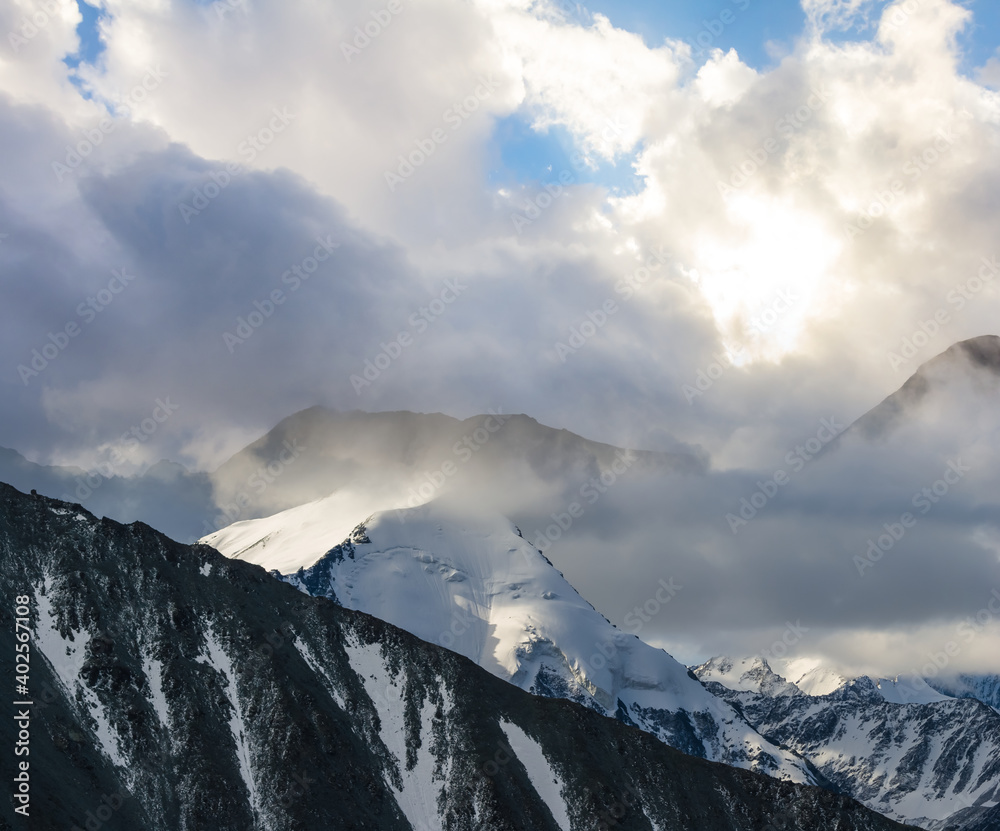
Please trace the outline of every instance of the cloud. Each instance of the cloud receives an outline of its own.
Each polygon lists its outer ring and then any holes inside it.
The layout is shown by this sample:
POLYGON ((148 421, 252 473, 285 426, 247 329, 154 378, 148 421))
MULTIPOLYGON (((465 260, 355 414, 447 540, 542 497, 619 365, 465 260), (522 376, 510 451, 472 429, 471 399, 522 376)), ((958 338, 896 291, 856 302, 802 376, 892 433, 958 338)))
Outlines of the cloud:
POLYGON ((983 85, 995 90, 1000 88, 1000 48, 996 53, 988 59, 986 63, 977 73, 977 80, 983 85))
POLYGON ((810 25, 816 34, 820 34, 832 31, 846 29, 852 26, 867 22, 868 16, 875 4, 874 0, 802 0, 802 7, 805 12, 810 25))
MULTIPOLYGON (((916 575, 898 575, 888 561, 855 589, 848 555, 887 519, 861 524, 862 495, 890 513, 932 472, 896 448, 882 460, 898 466, 899 490, 890 488, 865 459, 834 465, 823 482, 802 478, 772 514, 734 542, 722 516, 824 418, 855 419, 903 382, 918 364, 956 341, 992 331, 998 318, 995 282, 979 276, 996 255, 999 103, 989 62, 975 81, 962 73, 958 39, 971 14, 948 0, 891 3, 807 2, 811 27, 773 69, 754 71, 734 52, 715 51, 698 67, 687 44, 670 39, 653 47, 599 15, 568 18, 550 4, 506 2, 404 4, 386 19, 383 4, 252 3, 227 7, 107 1, 99 64, 70 71, 61 58, 78 50, 76 5, 63 1, 49 23, 1 63, 0 263, 12 286, 0 317, 3 440, 37 459, 83 463, 113 447, 167 395, 181 408, 128 457, 137 466, 163 456, 208 469, 288 413, 315 403, 346 409, 443 411, 462 417, 500 406, 619 445, 655 447, 687 442, 709 453, 715 476, 644 495, 625 488, 593 514, 594 539, 581 541, 567 572, 602 609, 628 609, 668 555, 689 582, 689 640, 751 620, 762 632, 783 616, 815 612, 817 629, 848 625, 893 631, 931 605, 949 619, 977 600, 958 583, 981 587, 992 561, 986 518, 963 497, 939 515, 912 554, 916 575), (579 164, 542 182, 512 182, 495 157, 494 126, 510 115, 572 137, 579 164), (606 560, 614 534, 628 535, 636 569, 616 583, 606 560), (591 181, 612 163, 637 174, 635 193, 611 192, 591 181), (950 577, 933 555, 948 542, 969 568, 950 577), (54 351, 37 376, 22 376, 36 351, 54 351), (321 268, 316 246, 336 243, 321 268), (125 268, 135 278, 112 284, 113 272, 125 268)), ((909 448, 936 448, 954 423, 979 425, 982 391, 957 386, 954 416, 908 434, 909 448)), ((22 2, 0 11, 0 24, 16 31, 30 7, 22 2)), ((990 478, 969 480, 989 493, 990 478)))
MULTIPOLYGON (((494 403, 468 383, 477 366, 502 358, 531 372, 492 398, 603 437, 640 442, 666 419, 728 464, 746 463, 747 433, 766 443, 773 419, 736 425, 760 398, 780 397, 790 409, 789 422, 809 420, 835 403, 830 392, 804 407, 795 393, 818 371, 852 379, 851 401, 836 403, 857 415, 901 379, 880 359, 941 303, 955 277, 971 269, 990 249, 988 182, 997 173, 989 148, 996 98, 958 73, 955 35, 968 19, 965 9, 942 0, 887 6, 874 38, 833 44, 813 33, 773 70, 757 74, 733 53, 714 53, 696 73, 686 45, 672 40, 653 48, 599 16, 567 21, 548 7, 516 4, 406 6, 383 27, 375 4, 352 12, 299 4, 279 9, 265 2, 220 15, 210 7, 112 4, 102 33, 107 45, 100 65, 83 73, 98 100, 114 100, 153 67, 165 74, 162 84, 134 106, 133 121, 151 124, 217 166, 233 160, 261 173, 286 168, 343 206, 361 225, 398 242, 429 284, 460 262, 463 273, 491 274, 491 313, 461 327, 474 349, 441 344, 421 353, 468 393, 453 405, 463 415, 494 403), (542 128, 565 127, 588 162, 633 160, 641 182, 636 195, 614 197, 581 182, 587 169, 570 170, 575 181, 520 234, 510 220, 542 191, 530 185, 491 189, 486 178, 491 120, 516 112, 542 128), (618 298, 614 286, 656 248, 669 251, 669 262, 634 302, 566 365, 550 363, 553 348, 597 303, 618 298), (598 423, 537 389, 578 389, 590 404, 599 384, 611 384, 624 410, 614 426, 598 423), (739 366, 691 405, 684 389, 722 354, 737 356, 739 366), (357 54, 343 52, 369 23, 375 33, 357 54), (280 133, 266 134, 275 109, 292 119, 280 133), (575 285, 554 276, 579 268, 575 285), (522 282, 524 270, 554 277, 522 282), (257 151, 249 140, 261 134, 270 139, 257 151), (420 47, 400 53, 401 38, 420 47)), ((413 383, 372 389, 371 406, 424 407, 442 391, 413 377, 413 383)), ((953 340, 989 329, 986 306, 971 308, 949 328, 953 340)), ((811 6, 814 17, 860 10, 860 6, 811 6)), ((328 400, 345 406, 355 390, 341 386, 328 400)), ((463 297, 465 322, 478 301, 463 297)), ((400 326, 392 322, 378 337, 395 336, 400 326)))

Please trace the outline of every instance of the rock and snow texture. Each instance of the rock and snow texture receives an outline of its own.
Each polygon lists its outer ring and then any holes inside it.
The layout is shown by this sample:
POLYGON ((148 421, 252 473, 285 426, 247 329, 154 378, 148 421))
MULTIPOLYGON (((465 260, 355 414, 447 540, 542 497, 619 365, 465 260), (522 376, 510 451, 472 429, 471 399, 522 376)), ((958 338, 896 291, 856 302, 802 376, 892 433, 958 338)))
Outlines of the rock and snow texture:
MULTIPOLYGON (((996 808, 1000 795, 1000 713, 970 695, 962 699, 944 695, 925 684, 917 685, 896 679, 847 678, 813 661, 790 661, 796 684, 776 673, 763 658, 734 659, 719 657, 692 670, 716 694, 737 706, 764 736, 806 758, 829 781, 873 809, 898 820, 936 831, 947 828, 979 828, 987 813, 996 808), (842 684, 829 691, 831 679, 840 677, 842 684)), ((985 694, 991 689, 987 675, 966 682, 963 691, 985 694)))
POLYGON ((972 698, 983 702, 1000 712, 1000 674, 983 674, 979 675, 965 674, 960 674, 955 676, 925 680, 930 687, 943 695, 958 698, 972 698))
MULTIPOLYGON (((367 831, 586 831, 597 828, 747 831, 789 816, 802 828, 836 828, 840 831, 894 831, 898 826, 842 796, 681 755, 650 736, 565 701, 532 696, 486 673, 468 660, 373 618, 297 592, 250 564, 226 559, 210 548, 180 546, 146 527, 57 512, 63 504, 0 486, 0 589, 6 597, 29 594, 35 644, 30 675, 37 705, 32 709, 32 827, 43 831, 100 825, 102 831, 325 831, 363 828, 367 831)), ((0 611, 0 672, 12 676, 15 629, 10 604, 0 611)), ((11 718, 0 721, 0 742, 13 748, 17 727, 11 718)), ((0 827, 20 827, 9 799, 0 804, 0 827)))
MULTIPOLYGON (((786 660, 772 658, 752 657, 737 659, 719 656, 691 669, 703 683, 716 682, 733 691, 758 693, 771 697, 800 695, 819 696, 829 695, 854 682, 859 682, 874 688, 880 698, 890 703, 909 704, 928 704, 964 696, 942 694, 926 681, 915 682, 905 678, 889 678, 849 677, 823 664, 819 659, 805 658, 786 660)), ((977 697, 970 693, 964 697, 977 697)))
POLYGON ((569 699, 645 730, 686 753, 800 782, 813 782, 813 775, 800 759, 762 739, 730 706, 712 695, 667 653, 615 628, 593 608, 508 520, 498 515, 458 513, 439 503, 374 515, 338 544, 343 525, 337 514, 331 517, 327 551, 317 562, 315 545, 329 505, 321 501, 258 522, 261 543, 254 545, 244 526, 225 538, 224 553, 244 559, 249 546, 256 562, 281 573, 281 564, 309 559, 312 565, 281 577, 308 594, 331 598, 344 607, 368 613, 465 656, 498 677, 535 694, 569 699))
POLYGON ((510 748, 524 767, 535 790, 542 797, 561 831, 571 831, 569 812, 564 796, 565 787, 558 773, 554 771, 545 756, 544 749, 522 729, 518 725, 504 720, 500 722, 510 748))

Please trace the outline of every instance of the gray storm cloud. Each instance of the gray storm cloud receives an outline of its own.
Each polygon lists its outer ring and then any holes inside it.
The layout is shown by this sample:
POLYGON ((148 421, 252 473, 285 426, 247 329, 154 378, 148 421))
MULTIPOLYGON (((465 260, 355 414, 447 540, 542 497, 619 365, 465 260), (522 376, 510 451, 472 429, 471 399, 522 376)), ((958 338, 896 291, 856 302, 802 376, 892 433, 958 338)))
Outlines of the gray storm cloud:
MULTIPOLYGON (((806 3, 812 24, 791 52, 769 69, 753 70, 734 53, 711 52, 700 65, 678 40, 652 48, 600 17, 572 21, 520 3, 425 4, 407 8, 350 62, 339 46, 371 9, 263 2, 220 16, 195 5, 107 3, 101 60, 72 72, 61 59, 78 47, 73 13, 54 20, 0 67, 0 267, 5 297, 0 309, 0 443, 42 464, 77 466, 69 478, 10 457, 4 470, 74 493, 80 473, 108 471, 86 502, 196 532, 246 487, 260 458, 230 458, 292 413, 317 405, 341 412, 522 413, 596 441, 685 457, 691 468, 655 476, 632 470, 551 543, 549 557, 615 622, 644 602, 656 580, 673 576, 686 588, 644 630, 668 646, 704 655, 726 642, 755 652, 800 619, 812 635, 800 645, 859 662, 920 652, 899 646, 900 632, 921 628, 921 644, 944 640, 965 614, 976 614, 997 582, 995 381, 960 355, 932 365, 902 394, 834 443, 819 438, 824 421, 850 425, 951 343, 996 331, 997 92, 963 71, 957 36, 972 23, 968 10, 947 0, 924 0, 912 14, 891 3, 861 41, 831 40, 824 29, 870 9, 867 4, 806 3), (563 182, 491 182, 495 121, 512 116, 569 134, 582 158, 634 172, 635 192, 615 192, 586 181, 586 163, 563 182), (179 481, 210 504, 142 513, 179 481), (395 187, 385 178, 437 130, 447 137, 395 187), (906 529, 869 569, 854 560, 898 526, 906 529), (900 521, 925 486, 939 499, 911 528, 900 521), (958 457, 971 467, 942 496, 932 491, 958 457), (148 493, 128 503, 129 477, 143 469, 148 493)), ((531 464, 527 426, 514 465, 487 454, 466 469, 467 485, 535 535, 561 517, 594 472, 587 466, 531 464)), ((403 463, 384 446, 288 481, 243 508, 260 515, 353 477, 381 497, 404 498, 466 427, 448 421, 403 463)), ((15 28, 14 11, 3 9, 0 24, 15 28)))

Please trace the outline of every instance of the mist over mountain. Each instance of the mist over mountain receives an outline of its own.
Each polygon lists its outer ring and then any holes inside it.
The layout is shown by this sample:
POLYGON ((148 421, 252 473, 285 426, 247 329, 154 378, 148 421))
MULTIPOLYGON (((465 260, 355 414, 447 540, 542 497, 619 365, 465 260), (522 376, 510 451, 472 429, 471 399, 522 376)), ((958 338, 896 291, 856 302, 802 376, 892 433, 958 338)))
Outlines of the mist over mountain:
MULTIPOLYGON (((188 541, 228 529, 254 543, 253 527, 240 524, 324 500, 321 512, 305 507, 300 534, 314 537, 310 556, 318 559, 371 513, 410 507, 444 497, 507 515, 605 616, 619 626, 648 600, 648 586, 671 580, 685 587, 668 607, 647 623, 643 638, 694 664, 720 653, 759 654, 777 644, 844 665, 856 674, 889 675, 918 672, 932 652, 955 640, 962 649, 949 659, 949 672, 995 673, 999 633, 990 606, 1000 545, 1000 466, 994 463, 1000 435, 1000 384, 991 362, 999 338, 989 336, 956 345, 917 369, 911 380, 853 425, 832 413, 793 441, 768 466, 750 470, 716 468, 701 450, 678 444, 672 453, 632 451, 600 444, 521 416, 496 413, 461 421, 440 414, 336 412, 316 407, 291 416, 210 474, 160 464, 140 477, 101 479, 83 504, 122 520, 152 521, 188 541)), ((7 454, 3 465, 14 482, 50 495, 68 495, 80 472, 37 468, 7 454)))
MULTIPOLYGON (((540 502, 554 510, 582 483, 607 472, 623 449, 588 440, 565 430, 548 427, 527 416, 494 412, 461 421, 441 414, 336 412, 317 407, 292 415, 220 467, 212 476, 218 506, 242 512, 225 523, 267 515, 340 492, 367 499, 370 511, 419 505, 439 495, 461 493, 472 502, 480 502, 505 513, 515 513, 540 502), (280 466, 280 481, 269 481, 266 465, 290 456, 289 448, 301 453, 280 466)), ((635 471, 648 476, 705 473, 708 459, 703 451, 677 443, 674 453, 633 451, 635 471)))
MULTIPOLYGON (((9 596, 26 596, 36 640, 32 675, 39 702, 31 707, 33 827, 45 831, 91 822, 109 829, 340 829, 576 829, 601 827, 610 818, 619 827, 744 830, 777 821, 857 831, 887 831, 900 826, 844 797, 684 756, 637 730, 571 703, 535 697, 499 680, 454 653, 426 643, 376 619, 303 594, 248 564, 226 559, 206 546, 182 547, 139 522, 128 526, 95 518, 73 505, 26 495, 0 484, 0 581, 9 596)), ((14 623, 9 605, 3 609, 3 667, 13 669, 14 623)), ((7 718, 0 733, 12 745, 17 727, 7 718)), ((10 800, 2 801, 5 823, 17 820, 10 800)))
MULTIPOLYGON (((282 536, 283 522, 253 545, 236 550, 239 543, 220 534, 220 550, 229 556, 252 560, 303 591, 373 615, 470 658, 492 674, 533 694, 568 699, 646 731, 683 752, 797 782, 816 783, 814 773, 802 760, 760 739, 736 711, 721 706, 685 669, 669 655, 640 641, 643 620, 635 619, 628 633, 613 628, 505 518, 436 502, 422 507, 373 515, 314 564, 292 571, 294 541, 282 536)), ((667 605, 683 587, 661 582, 650 599, 658 608, 667 605)))
POLYGON ((892 434, 918 425, 926 431, 951 416, 960 419, 949 423, 954 433, 956 427, 968 429, 981 422, 982 413, 976 402, 981 395, 994 393, 1000 381, 1000 336, 985 335, 956 343, 934 358, 921 365, 902 387, 856 421, 844 436, 845 441, 857 435, 869 440, 887 440, 892 434))
POLYGON ((414 831, 550 830, 863 831, 1000 831, 1000 75, 1000 11, 988 0, 669 0, 361 0, 352 3, 299 0, 10 0, 0 8, 0 408, 0 666, 16 672, 0 728, 20 772, 0 797, 0 831, 407 829, 414 831))

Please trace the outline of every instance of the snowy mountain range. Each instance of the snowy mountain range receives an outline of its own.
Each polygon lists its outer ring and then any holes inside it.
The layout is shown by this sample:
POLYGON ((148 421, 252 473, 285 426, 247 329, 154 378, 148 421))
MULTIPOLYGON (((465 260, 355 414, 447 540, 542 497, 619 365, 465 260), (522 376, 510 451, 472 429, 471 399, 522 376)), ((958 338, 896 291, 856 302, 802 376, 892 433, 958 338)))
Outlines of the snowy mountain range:
MULTIPOLYGON (((204 544, 186 549, 139 525, 124 527, 40 496, 29 500, 6 487, 1 578, 31 584, 54 721, 42 719, 62 756, 45 762, 79 785, 66 796, 66 812, 86 803, 91 788, 114 787, 137 797, 133 807, 117 809, 123 828, 202 828, 207 816, 224 816, 224 828, 342 827, 311 795, 288 814, 274 785, 289 769, 263 757, 288 738, 262 715, 275 712, 304 748, 290 753, 326 771, 335 797, 355 806, 365 828, 603 828, 594 817, 617 809, 640 775, 632 760, 616 773, 617 804, 592 777, 611 747, 634 741, 689 783, 715 767, 687 768, 699 759, 744 769, 749 779, 729 779, 719 825, 686 804, 683 789, 651 783, 621 827, 785 828, 798 808, 782 808, 781 823, 746 794, 816 784, 896 820, 933 831, 1000 830, 1000 674, 959 672, 923 678, 855 676, 814 658, 715 658, 691 670, 645 640, 697 590, 665 574, 617 629, 562 576, 575 566, 573 544, 550 551, 545 523, 575 523, 585 488, 627 474, 635 501, 602 502, 601 559, 627 561, 644 539, 620 536, 648 524, 652 538, 674 529, 641 494, 663 482, 690 507, 740 478, 710 470, 700 449, 674 442, 668 452, 630 452, 499 411, 463 421, 438 414, 333 412, 316 407, 294 414, 210 474, 163 462, 134 477, 106 476, 89 483, 87 471, 34 465, 12 451, 0 451, 0 478, 127 519, 147 519, 204 544), (521 761, 516 784, 470 786, 469 753, 481 751, 476 730, 506 742, 504 753, 521 761), (564 735, 543 735, 519 714, 549 709, 567 736, 584 728, 571 753, 564 735), (192 794, 190 774, 207 776, 210 806, 192 794), (333 783, 335 767, 356 764, 359 779, 333 783), (256 670, 268 652, 259 691, 243 671, 249 660, 256 670), (222 752, 218 761, 200 743, 200 722, 222 752), (471 672, 482 703, 459 692, 471 672), (166 770, 139 761, 152 747, 166 770)), ((977 552, 991 551, 1000 513, 994 468, 1000 423, 988 407, 969 411, 967 387, 993 397, 1000 377, 1000 337, 961 342, 921 367, 902 388, 839 435, 796 482, 796 498, 822 504, 826 479, 847 474, 879 493, 883 485, 862 472, 878 467, 901 474, 917 442, 927 457, 898 477, 902 493, 940 460, 971 451, 978 462, 972 527, 948 526, 942 541, 976 537, 977 552), (954 424, 977 427, 957 437, 954 424)), ((794 827, 889 828, 843 817, 824 797, 814 804, 826 823, 794 827)), ((787 510, 779 496, 755 530, 787 510)), ((855 600, 877 583, 858 583, 855 600)), ((897 508, 888 489, 883 511, 897 508)))
POLYGON ((827 781, 880 813, 929 830, 998 827, 1000 819, 1000 713, 978 699, 946 697, 929 686, 896 679, 846 678, 815 664, 810 670, 802 661, 790 663, 792 681, 776 673, 764 658, 731 659, 719 656, 693 669, 693 673, 715 694, 737 707, 762 734, 813 763, 827 781))
MULTIPOLYGON (((210 547, 179 545, 139 522, 128 526, 96 518, 79 507, 0 485, 0 585, 7 597, 18 599, 32 635, 30 729, 30 828, 42 831, 80 827, 125 831, 326 831, 333 829, 544 831, 587 831, 610 827, 648 831, 749 831, 766 827, 835 828, 839 831, 887 831, 904 827, 828 790, 789 783, 681 754, 645 733, 568 701, 532 696, 494 677, 456 653, 428 643, 380 620, 295 590, 253 565, 222 557, 210 547)), ((15 606, 4 605, 0 633, 0 670, 14 676, 15 606)), ((19 727, 8 717, 0 727, 0 741, 13 748, 19 727)), ((2 801, 0 821, 6 828, 21 820, 9 798, 2 801)))
MULTIPOLYGON (((687 753, 795 781, 820 783, 846 793, 887 816, 931 830, 973 827, 1000 801, 1000 713, 970 696, 974 689, 994 690, 985 680, 968 686, 964 700, 940 693, 929 685, 885 679, 849 678, 815 660, 784 661, 782 677, 763 659, 714 659, 690 672, 666 653, 643 642, 636 634, 617 629, 592 608, 510 521, 439 503, 375 514, 353 529, 344 541, 324 552, 323 524, 342 531, 324 499, 271 517, 235 525, 205 540, 226 555, 258 564, 302 591, 372 615, 469 658, 494 675, 535 695, 569 699, 643 730, 687 753)), ((665 606, 683 587, 663 581, 650 595, 665 606)))

